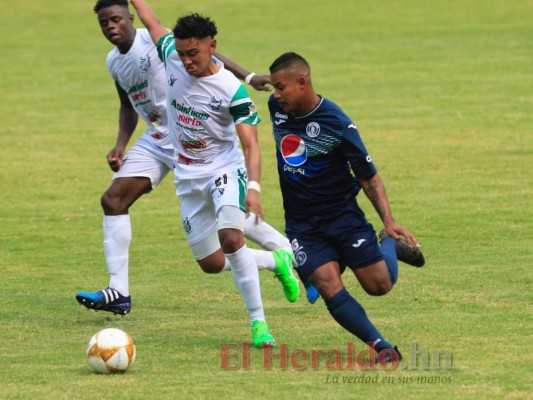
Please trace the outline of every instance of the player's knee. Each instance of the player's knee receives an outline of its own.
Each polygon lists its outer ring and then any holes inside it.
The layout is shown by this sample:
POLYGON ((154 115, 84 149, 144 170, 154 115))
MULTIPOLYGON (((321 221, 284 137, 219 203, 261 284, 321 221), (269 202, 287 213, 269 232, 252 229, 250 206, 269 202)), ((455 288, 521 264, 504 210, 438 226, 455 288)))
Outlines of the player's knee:
MULTIPOLYGON (((204 273, 212 274, 216 274, 221 272, 225 265, 226 260, 223 253, 219 250, 218 250, 205 257, 196 260, 198 264, 204 273)), ((195 249, 195 254, 197 254, 198 248, 195 249)))
POLYGON ((222 249, 225 254, 232 254, 236 252, 244 246, 244 239, 241 231, 233 229, 226 229, 219 231, 219 236, 220 244, 222 249))
POLYGON ((225 243, 221 243, 221 245, 222 249, 225 254, 232 254, 237 252, 242 246, 243 245, 239 246, 238 242, 234 241, 226 241, 225 243))
POLYGON ((127 211, 127 207, 123 203, 121 196, 117 196, 110 193, 106 190, 101 197, 101 205, 103 210, 106 215, 116 215, 121 214, 127 211))
POLYGON ((204 265, 200 263, 200 266, 203 272, 209 274, 217 274, 221 272, 223 268, 223 266, 221 267, 217 265, 209 264, 211 265, 204 265))
POLYGON ((109 211, 114 211, 112 210, 116 208, 116 199, 112 196, 107 192, 107 191, 102 194, 101 199, 101 205, 104 211, 105 211, 107 215, 109 211))
POLYGON ((391 290, 393 285, 392 284, 390 280, 386 279, 381 279, 379 280, 363 286, 364 290, 370 295, 375 296, 381 296, 386 294, 391 290))

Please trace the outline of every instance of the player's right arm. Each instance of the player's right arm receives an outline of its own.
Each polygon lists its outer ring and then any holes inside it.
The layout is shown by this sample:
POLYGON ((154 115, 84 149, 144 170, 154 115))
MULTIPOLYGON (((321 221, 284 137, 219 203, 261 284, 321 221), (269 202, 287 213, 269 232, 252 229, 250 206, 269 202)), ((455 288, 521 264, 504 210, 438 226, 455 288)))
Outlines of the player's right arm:
POLYGON ((259 91, 271 91, 271 84, 269 75, 258 75, 249 71, 232 60, 217 52, 213 55, 218 59, 224 63, 225 68, 231 72, 239 79, 245 81, 247 77, 249 80, 247 83, 255 89, 259 91))
POLYGON ((149 5, 143 0, 130 0, 130 4, 134 7, 141 21, 145 27, 148 31, 154 43, 157 44, 160 38, 165 35, 169 33, 169 30, 162 25, 157 16, 153 11, 149 5))
POLYGON ((120 88, 117 83, 118 95, 120 100, 119 119, 119 128, 117 136, 117 140, 114 148, 109 151, 107 155, 107 160, 110 167, 116 173, 120 168, 126 149, 126 147, 137 125, 138 119, 138 115, 132 105, 126 92, 120 88))

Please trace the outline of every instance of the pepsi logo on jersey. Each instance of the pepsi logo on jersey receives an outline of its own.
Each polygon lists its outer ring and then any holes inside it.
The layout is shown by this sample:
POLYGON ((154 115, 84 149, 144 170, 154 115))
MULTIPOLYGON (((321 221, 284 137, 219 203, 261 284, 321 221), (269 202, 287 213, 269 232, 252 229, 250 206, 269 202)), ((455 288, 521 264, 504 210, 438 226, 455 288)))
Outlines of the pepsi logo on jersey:
POLYGON ((297 136, 292 134, 289 134, 282 139, 280 143, 280 148, 282 156, 286 163, 292 166, 297 166, 301 165, 305 163, 307 159, 307 151, 304 140, 297 136))

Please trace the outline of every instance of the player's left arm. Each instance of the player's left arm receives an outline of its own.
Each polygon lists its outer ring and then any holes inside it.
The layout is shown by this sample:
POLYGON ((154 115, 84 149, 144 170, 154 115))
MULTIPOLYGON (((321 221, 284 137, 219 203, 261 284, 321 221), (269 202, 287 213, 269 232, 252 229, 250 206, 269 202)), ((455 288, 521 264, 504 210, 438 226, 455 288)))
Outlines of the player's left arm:
POLYGON ((248 83, 255 89, 259 91, 271 91, 270 81, 270 77, 267 75, 258 75, 247 70, 235 62, 227 58, 220 53, 216 52, 214 55, 215 57, 223 62, 226 69, 233 73, 238 79, 245 81, 248 76, 251 76, 248 83))
POLYGON ((413 243, 418 246, 419 245, 414 235, 406 228, 398 224, 393 217, 384 184, 379 174, 377 172, 369 178, 359 178, 359 182, 365 194, 372 204, 384 224, 385 229, 390 236, 397 240, 402 236, 406 239, 408 243, 413 243))
MULTIPOLYGON (((236 125, 236 129, 245 158, 245 163, 248 175, 248 181, 254 181, 260 184, 261 168, 261 158, 257 131, 257 127, 258 126, 246 123, 241 123, 236 125)), ((260 192, 255 188, 250 188, 247 193, 245 200, 246 211, 253 210, 259 219, 264 219, 260 198, 260 192)))

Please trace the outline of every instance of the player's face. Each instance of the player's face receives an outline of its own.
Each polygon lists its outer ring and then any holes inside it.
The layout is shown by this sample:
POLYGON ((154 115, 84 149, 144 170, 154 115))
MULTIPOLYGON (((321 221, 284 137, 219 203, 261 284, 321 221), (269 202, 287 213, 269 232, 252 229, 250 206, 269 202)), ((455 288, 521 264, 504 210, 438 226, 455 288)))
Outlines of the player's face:
POLYGON ((124 49, 128 50, 132 45, 135 35, 135 30, 133 27, 133 16, 126 7, 115 5, 100 10, 97 15, 102 32, 107 39, 114 45, 118 47, 121 51, 124 49))
POLYGON ((300 74, 296 71, 280 70, 270 75, 270 79, 274 88, 274 97, 285 112, 291 112, 298 115, 302 104, 305 92, 304 91, 304 85, 305 81, 303 81, 300 74))
POLYGON ((216 40, 211 38, 197 39, 198 38, 181 39, 175 38, 176 49, 179 57, 185 67, 187 73, 196 77, 204 77, 212 74, 210 67, 213 65, 212 60, 212 56, 216 49, 216 40))

